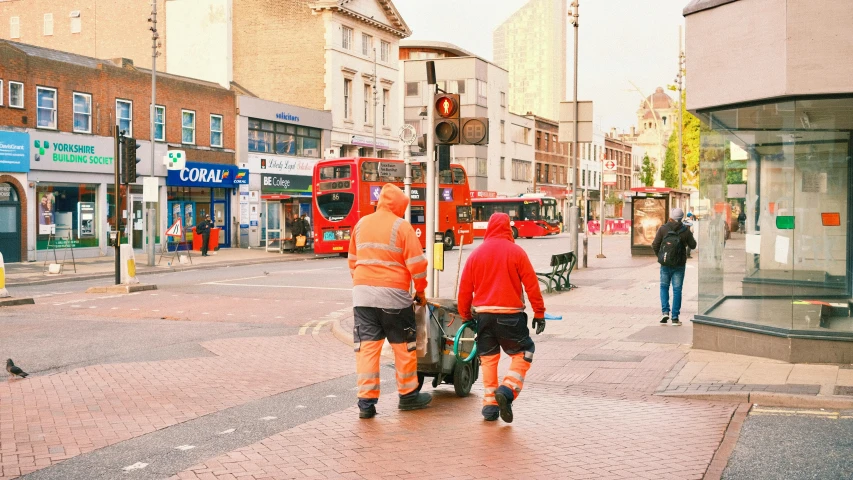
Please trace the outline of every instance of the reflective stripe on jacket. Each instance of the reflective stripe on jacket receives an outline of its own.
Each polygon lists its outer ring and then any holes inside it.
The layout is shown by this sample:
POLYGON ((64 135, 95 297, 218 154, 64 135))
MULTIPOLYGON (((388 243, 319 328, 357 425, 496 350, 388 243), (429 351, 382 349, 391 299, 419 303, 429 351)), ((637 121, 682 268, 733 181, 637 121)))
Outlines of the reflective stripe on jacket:
POLYGON ((416 291, 424 291, 427 285, 426 278, 427 260, 422 251, 419 240, 412 225, 403 219, 408 200, 402 190, 391 184, 386 184, 381 190, 376 212, 362 218, 356 226, 349 245, 348 262, 355 286, 363 285, 398 289, 408 291, 413 281, 416 291))

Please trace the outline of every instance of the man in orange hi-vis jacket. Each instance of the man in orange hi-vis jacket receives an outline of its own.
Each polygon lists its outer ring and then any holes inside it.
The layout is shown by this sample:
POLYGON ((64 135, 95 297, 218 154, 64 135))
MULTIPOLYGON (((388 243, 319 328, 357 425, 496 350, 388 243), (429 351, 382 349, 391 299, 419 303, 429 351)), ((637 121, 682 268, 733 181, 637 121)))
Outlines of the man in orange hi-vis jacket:
POLYGON ((417 373, 416 328, 413 302, 425 306, 425 297, 427 260, 424 255, 414 228, 402 218, 409 201, 402 190, 391 184, 386 184, 381 190, 376 211, 364 217, 357 223, 349 245, 348 262, 353 280, 354 330, 354 343, 356 352, 359 417, 365 419, 375 417, 380 390, 380 358, 383 342, 386 336, 394 351, 400 410, 414 410, 426 407, 433 400, 430 394, 420 393, 417 373), (416 293, 413 299, 409 292, 413 281, 416 293))

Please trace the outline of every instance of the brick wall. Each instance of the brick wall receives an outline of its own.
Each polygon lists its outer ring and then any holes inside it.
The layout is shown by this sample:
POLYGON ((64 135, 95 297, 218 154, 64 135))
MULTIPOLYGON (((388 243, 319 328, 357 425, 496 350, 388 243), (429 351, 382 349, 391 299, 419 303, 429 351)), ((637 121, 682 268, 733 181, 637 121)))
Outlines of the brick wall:
MULTIPOLYGON (((560 143, 554 141, 555 136, 559 141, 559 127, 557 123, 543 118, 534 116, 529 118, 535 118, 535 133, 534 142, 536 162, 541 165, 549 164, 549 173, 555 167, 563 167, 563 175, 556 175, 556 183, 566 185, 570 173, 568 170, 569 163, 568 158, 568 144, 564 142, 560 143), (545 138, 546 132, 549 137, 549 141, 546 147, 545 138)), ((552 183, 549 178, 544 177, 544 167, 540 167, 540 177, 536 179, 536 183, 552 183)))
POLYGON ((261 98, 308 108, 324 109, 325 103, 325 29, 322 15, 312 15, 308 0, 242 0, 233 4, 233 65, 235 82, 261 98))
MULTIPOLYGON (((11 44, 0 42, 0 77, 4 82, 4 101, 0 111, 0 125, 27 128, 36 128, 36 86, 56 88, 58 131, 73 132, 73 92, 92 94, 92 135, 110 136, 115 122, 115 102, 117 98, 133 101, 133 137, 140 139, 150 139, 149 111, 151 80, 150 71, 140 71, 127 61, 122 68, 105 59, 95 68, 27 55, 11 44), (25 100, 24 109, 13 109, 8 106, 8 84, 10 80, 24 82, 25 100)), ((166 107, 166 142, 174 144, 181 144, 181 123, 182 109, 196 111, 196 146, 188 145, 181 147, 189 151, 188 158, 217 163, 234 163, 236 107, 234 94, 230 91, 209 83, 167 75, 157 75, 157 104, 166 107), (223 148, 205 149, 210 147, 210 114, 223 115, 223 148)))
MULTIPOLYGON (((151 9, 150 1, 106 0, 12 0, 0 3, 0 38, 97 58, 108 58, 123 57, 132 59, 137 65, 151 66, 151 34, 148 21, 151 9), (20 39, 10 39, 10 17, 18 17, 20 24, 20 39), (71 33, 71 12, 80 12, 81 33, 71 33), (53 13, 53 35, 44 35, 44 17, 46 13, 53 13)), ((158 29, 162 42, 165 46, 165 0, 157 0, 158 18, 158 29)), ((161 49, 161 55, 158 59, 158 71, 165 70, 165 49, 161 49)))

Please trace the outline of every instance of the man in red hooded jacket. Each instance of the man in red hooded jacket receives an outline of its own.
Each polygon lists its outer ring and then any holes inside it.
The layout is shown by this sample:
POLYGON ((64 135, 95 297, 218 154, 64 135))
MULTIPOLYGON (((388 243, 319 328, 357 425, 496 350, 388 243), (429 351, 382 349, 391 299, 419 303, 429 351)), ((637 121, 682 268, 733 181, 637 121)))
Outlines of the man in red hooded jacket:
POLYGON ((496 421, 499 415, 507 424, 513 421, 513 415, 511 405, 522 389, 525 376, 532 361, 535 345, 529 334, 522 291, 522 284, 531 303, 534 313, 533 326, 539 335, 545 328, 545 307, 535 272, 525 251, 514 243, 509 216, 503 213, 495 213, 490 218, 483 243, 471 253, 466 263, 459 286, 458 309, 461 316, 467 320, 472 318, 472 308, 478 324, 477 347, 481 362, 485 392, 482 413, 486 421, 496 421), (512 358, 510 368, 501 385, 498 385, 498 366, 501 348, 512 358))

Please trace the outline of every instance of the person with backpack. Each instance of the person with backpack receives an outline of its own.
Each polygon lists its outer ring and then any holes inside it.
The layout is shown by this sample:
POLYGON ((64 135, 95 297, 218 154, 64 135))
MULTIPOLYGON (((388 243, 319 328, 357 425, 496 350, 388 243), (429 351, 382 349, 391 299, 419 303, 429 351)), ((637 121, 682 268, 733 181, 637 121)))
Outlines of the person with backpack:
POLYGON ((660 294, 663 316, 659 323, 666 324, 671 317, 673 326, 681 326, 679 318, 682 300, 682 291, 687 259, 687 248, 696 249, 697 245, 692 233, 682 222, 684 215, 682 208, 673 208, 670 212, 670 220, 658 229, 652 247, 660 265, 660 294), (670 313, 670 284, 672 288, 672 309, 670 313))

